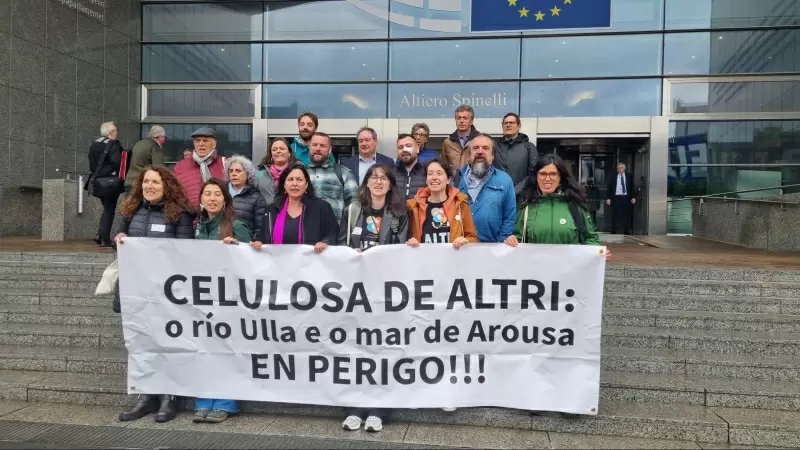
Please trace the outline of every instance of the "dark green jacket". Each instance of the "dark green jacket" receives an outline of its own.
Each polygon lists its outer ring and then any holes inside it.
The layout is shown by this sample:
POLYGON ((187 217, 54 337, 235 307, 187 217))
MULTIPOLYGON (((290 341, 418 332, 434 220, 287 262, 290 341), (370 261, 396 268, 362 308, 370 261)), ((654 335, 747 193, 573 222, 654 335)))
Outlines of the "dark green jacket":
MULTIPOLYGON (((571 215, 567 198, 560 195, 552 195, 550 196, 542 196, 536 204, 523 204, 518 207, 514 234, 520 242, 535 244, 580 244, 577 229, 571 215), (523 241, 523 225, 527 216, 527 222, 523 241)), ((591 218, 586 210, 581 207, 580 212, 584 215, 586 229, 584 233, 585 245, 602 245, 591 218)))
POLYGON ((148 166, 164 166, 164 157, 163 150, 160 145, 151 138, 147 138, 139 141, 132 148, 128 167, 128 171, 125 178, 125 187, 131 186, 142 169, 148 166))
MULTIPOLYGON (((222 240, 220 236, 220 225, 222 218, 222 214, 218 214, 215 218, 210 220, 204 217, 199 220, 196 227, 195 239, 206 240, 222 240)), ((252 239, 251 231, 246 224, 238 219, 234 219, 233 224, 233 231, 234 237, 238 242, 249 243, 252 239)))

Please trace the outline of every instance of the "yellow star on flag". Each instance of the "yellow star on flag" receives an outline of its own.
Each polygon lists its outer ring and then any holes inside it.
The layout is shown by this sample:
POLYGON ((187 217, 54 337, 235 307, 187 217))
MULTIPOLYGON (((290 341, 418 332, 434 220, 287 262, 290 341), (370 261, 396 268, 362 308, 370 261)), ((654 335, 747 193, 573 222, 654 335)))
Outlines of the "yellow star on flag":
POLYGON ((555 16, 559 15, 560 10, 557 6, 553 6, 555 7, 551 9, 552 15, 555 16))
POLYGON ((543 19, 545 15, 542 11, 538 11, 535 15, 537 21, 543 21, 543 19))
POLYGON ((521 17, 528 17, 528 14, 529 10, 527 10, 524 6, 523 8, 519 10, 520 16, 521 17))
POLYGON ((572 0, 564 0, 564 4, 571 4, 572 2, 572 0))
POLYGON ((516 6, 517 0, 508 0, 509 6, 508 4, 509 8, 511 6, 516 6))

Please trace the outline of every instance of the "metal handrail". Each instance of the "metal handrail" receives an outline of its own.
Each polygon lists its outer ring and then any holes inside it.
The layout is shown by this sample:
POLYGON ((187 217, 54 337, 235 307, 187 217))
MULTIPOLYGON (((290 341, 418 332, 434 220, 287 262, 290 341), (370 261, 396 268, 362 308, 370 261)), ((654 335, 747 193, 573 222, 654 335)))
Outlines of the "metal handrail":
POLYGON ((771 187, 743 190, 728 192, 714 194, 710 194, 702 196, 689 196, 683 197, 684 199, 707 198, 712 198, 718 196, 723 196, 731 194, 735 194, 755 192, 769 190, 780 189, 794 187, 800 187, 800 184, 791 184, 789 185, 783 185, 771 187))
POLYGON ((55 171, 61 173, 65 173, 75 175, 87 175, 90 173, 84 172, 74 171, 63 168, 56 168, 55 171))

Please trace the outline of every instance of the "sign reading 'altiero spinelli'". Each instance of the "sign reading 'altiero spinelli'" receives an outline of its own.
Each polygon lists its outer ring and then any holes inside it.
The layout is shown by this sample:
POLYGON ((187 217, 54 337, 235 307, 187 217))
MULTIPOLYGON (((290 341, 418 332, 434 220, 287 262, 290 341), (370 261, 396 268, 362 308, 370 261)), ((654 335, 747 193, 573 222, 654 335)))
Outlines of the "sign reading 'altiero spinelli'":
POLYGON ((408 408, 490 406, 596 414, 599 394, 601 310, 605 262, 597 247, 476 244, 457 250, 448 245, 424 245, 416 249, 401 245, 375 247, 361 254, 344 247, 331 247, 317 255, 307 246, 265 246, 261 253, 243 245, 225 245, 220 242, 128 238, 120 248, 120 281, 125 339, 129 354, 129 392, 344 406, 408 408))

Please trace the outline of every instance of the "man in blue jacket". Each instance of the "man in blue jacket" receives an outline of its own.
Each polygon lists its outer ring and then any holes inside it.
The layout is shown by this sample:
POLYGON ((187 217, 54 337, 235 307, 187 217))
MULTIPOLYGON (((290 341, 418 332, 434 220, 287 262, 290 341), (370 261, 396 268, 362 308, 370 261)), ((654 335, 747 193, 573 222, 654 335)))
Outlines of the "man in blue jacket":
POLYGON ((362 127, 356 135, 358 144, 358 156, 348 159, 343 165, 347 167, 356 177, 359 186, 361 185, 368 169, 375 164, 382 164, 390 166, 394 166, 394 160, 390 157, 377 152, 378 137, 376 132, 373 128, 367 127, 362 127))
POLYGON ((496 143, 492 137, 484 133, 480 133, 472 139, 469 145, 468 163, 461 171, 458 189, 468 195, 468 199, 480 242, 502 242, 513 233, 516 219, 516 202, 514 185, 510 176, 505 172, 493 166, 496 148, 496 143))

